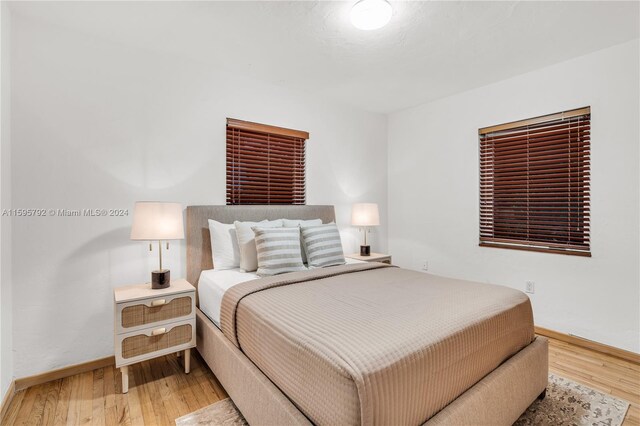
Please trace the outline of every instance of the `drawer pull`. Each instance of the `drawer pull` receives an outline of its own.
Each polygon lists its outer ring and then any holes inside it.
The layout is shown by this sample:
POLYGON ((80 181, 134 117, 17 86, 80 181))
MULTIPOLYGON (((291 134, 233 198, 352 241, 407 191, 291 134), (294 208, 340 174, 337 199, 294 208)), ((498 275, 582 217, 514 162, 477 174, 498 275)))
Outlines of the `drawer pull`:
POLYGON ((159 328, 155 330, 151 333, 152 336, 156 336, 161 335, 167 333, 167 332, 166 328, 162 327, 164 328, 159 328))
POLYGON ((153 300, 151 303, 151 307, 155 307, 164 305, 167 303, 166 300, 167 299, 159 299, 157 300, 153 300))

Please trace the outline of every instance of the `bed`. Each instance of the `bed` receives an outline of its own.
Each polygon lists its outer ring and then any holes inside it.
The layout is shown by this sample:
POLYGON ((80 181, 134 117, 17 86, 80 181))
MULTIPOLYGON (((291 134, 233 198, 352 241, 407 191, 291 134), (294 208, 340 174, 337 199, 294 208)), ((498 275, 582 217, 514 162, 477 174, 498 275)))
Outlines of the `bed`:
POLYGON ((443 425, 512 424, 537 397, 544 394, 547 382, 547 340, 534 336, 530 302, 523 293, 504 287, 449 279, 374 263, 347 265, 286 274, 268 278, 239 280, 237 275, 213 291, 200 274, 213 268, 207 218, 230 224, 233 220, 290 219, 322 219, 325 224, 335 219, 333 206, 189 206, 187 210, 187 273, 189 282, 204 288, 198 292, 199 306, 197 317, 197 349, 250 424, 414 424, 443 425), (217 312, 208 305, 216 299, 217 312))

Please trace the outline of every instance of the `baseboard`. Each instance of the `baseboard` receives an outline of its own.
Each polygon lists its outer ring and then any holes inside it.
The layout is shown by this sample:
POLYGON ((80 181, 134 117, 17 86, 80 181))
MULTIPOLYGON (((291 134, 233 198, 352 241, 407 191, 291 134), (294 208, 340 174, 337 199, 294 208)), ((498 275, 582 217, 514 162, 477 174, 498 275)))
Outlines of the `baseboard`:
POLYGON ((52 381, 93 370, 110 366, 115 364, 115 357, 112 356, 107 357, 69 366, 39 374, 17 379, 15 381, 15 392, 25 389, 29 387, 52 381))
POLYGON ((640 354, 593 341, 576 336, 563 333, 537 326, 535 328, 536 334, 562 341, 580 347, 589 349, 612 356, 640 365, 640 354))
POLYGON ((2 422, 3 417, 4 419, 5 413, 11 402, 14 396, 16 391, 15 388, 15 382, 16 381, 12 380, 2 400, 2 402, 0 408, 0 425, 2 422))

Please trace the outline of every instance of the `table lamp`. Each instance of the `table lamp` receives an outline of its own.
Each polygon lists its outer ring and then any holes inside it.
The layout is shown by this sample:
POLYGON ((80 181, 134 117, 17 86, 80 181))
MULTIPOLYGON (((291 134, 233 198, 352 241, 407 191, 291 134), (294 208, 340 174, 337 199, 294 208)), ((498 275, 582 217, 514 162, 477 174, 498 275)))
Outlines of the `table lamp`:
MULTIPOLYGON (((166 240, 166 248, 169 249, 169 240, 175 240, 184 239, 182 206, 178 203, 162 202, 136 202, 134 207, 133 220, 130 239, 133 240, 158 241, 159 257, 159 269, 152 272, 152 289, 162 289, 170 286, 170 269, 163 269, 162 260, 162 242, 166 240)), ((150 252, 153 248, 151 243, 149 244, 150 252)))
POLYGON ((371 252, 370 247, 367 243, 367 233, 370 232, 370 226, 380 226, 378 206, 376 203, 358 203, 353 205, 352 210, 352 217, 351 221, 352 225, 360 227, 364 233, 364 244, 360 246, 360 256, 370 256, 371 252))

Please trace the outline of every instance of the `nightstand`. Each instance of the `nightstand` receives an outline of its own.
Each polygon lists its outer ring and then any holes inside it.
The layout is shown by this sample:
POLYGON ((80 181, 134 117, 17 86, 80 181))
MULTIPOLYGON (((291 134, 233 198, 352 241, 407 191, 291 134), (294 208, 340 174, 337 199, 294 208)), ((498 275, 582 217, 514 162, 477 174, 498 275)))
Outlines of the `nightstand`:
POLYGON ((378 262, 390 264, 392 263, 392 259, 391 255, 377 253, 373 253, 369 256, 362 256, 356 253, 354 254, 345 255, 345 257, 352 259, 368 262, 378 262))
POLYGON ((183 279, 172 281, 170 287, 157 290, 151 289, 151 283, 114 288, 115 336, 114 340, 116 365, 122 372, 122 393, 128 393, 128 366, 142 361, 177 352, 184 351, 185 374, 190 372, 190 349, 196 346, 195 321, 195 287, 183 279))

